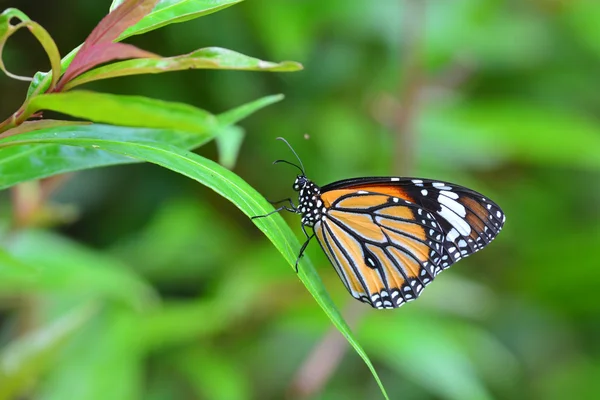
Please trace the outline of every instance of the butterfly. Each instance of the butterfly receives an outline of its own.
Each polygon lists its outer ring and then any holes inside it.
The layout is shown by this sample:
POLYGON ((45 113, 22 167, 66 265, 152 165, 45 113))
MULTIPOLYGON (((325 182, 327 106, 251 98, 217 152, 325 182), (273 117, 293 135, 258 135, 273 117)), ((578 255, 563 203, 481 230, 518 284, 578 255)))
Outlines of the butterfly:
POLYGON ((265 215, 253 217, 260 218, 285 210, 301 215, 301 227, 307 239, 300 249, 296 267, 310 241, 315 237, 347 289, 353 297, 378 309, 392 309, 416 299, 438 274, 460 260, 484 248, 499 234, 505 222, 505 215, 498 205, 478 192, 455 184, 430 179, 391 177, 365 177, 342 180, 320 187, 306 177, 302 162, 290 144, 284 138, 276 138, 285 142, 299 161, 299 166, 284 159, 273 162, 290 164, 301 171, 294 181, 293 189, 299 193, 297 207, 290 198, 275 203, 289 203, 265 215), (307 234, 306 227, 312 228, 312 235, 307 234))

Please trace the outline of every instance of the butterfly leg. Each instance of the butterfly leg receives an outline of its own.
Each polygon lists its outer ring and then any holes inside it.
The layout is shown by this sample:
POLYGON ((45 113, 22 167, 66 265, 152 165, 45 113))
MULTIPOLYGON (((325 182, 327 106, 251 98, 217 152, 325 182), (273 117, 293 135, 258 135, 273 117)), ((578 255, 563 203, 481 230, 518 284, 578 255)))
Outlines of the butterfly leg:
POLYGON ((277 201, 273 201, 267 200, 273 205, 274 205, 285 202, 289 202, 288 203, 292 209, 296 210, 297 209, 293 202, 291 198, 287 198, 277 201))
POLYGON ((304 243, 301 248, 295 264, 295 269, 297 274, 298 272, 298 264, 303 255, 305 250, 310 242, 313 237, 314 239, 315 234, 313 232, 313 235, 309 236, 308 235, 304 229, 304 226, 302 226, 302 228, 304 232, 307 237, 307 239, 304 243))
POLYGON ((289 207, 285 206, 282 206, 264 215, 252 216, 251 219, 254 219, 267 217, 275 213, 277 213, 283 210, 289 211, 290 212, 297 213, 297 211, 294 207, 293 209, 289 207))

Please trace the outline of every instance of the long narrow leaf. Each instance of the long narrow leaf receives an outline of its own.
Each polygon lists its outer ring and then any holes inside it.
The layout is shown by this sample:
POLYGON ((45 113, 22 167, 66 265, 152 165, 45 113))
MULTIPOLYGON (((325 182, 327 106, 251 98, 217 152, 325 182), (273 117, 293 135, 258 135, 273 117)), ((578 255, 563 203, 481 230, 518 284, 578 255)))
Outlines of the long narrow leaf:
MULTIPOLYGON (((150 14, 149 14, 134 26, 126 30, 119 38, 120 41, 130 36, 142 34, 162 27, 170 24, 184 22, 222 10, 240 2, 244 0, 161 0, 150 14)), ((111 6, 111 10, 122 3, 124 0, 115 0, 111 6)))
MULTIPOLYGON (((47 177, 61 173, 70 172, 96 167, 139 162, 139 160, 96 148, 88 148, 69 146, 58 144, 37 144, 33 145, 5 148, 0 151, 0 189, 6 188, 25 181, 47 177)), ((167 129, 143 129, 129 130, 125 128, 114 128, 105 126, 101 128, 91 127, 81 129, 100 129, 110 135, 116 133, 115 129, 123 135, 122 140, 137 140, 165 142, 186 149, 194 149, 210 141, 219 133, 221 128, 236 123, 262 108, 281 100, 283 95, 275 95, 262 98, 235 108, 217 116, 218 128, 210 131, 192 133, 167 129)), ((69 128, 61 127, 63 133, 70 132, 69 128)), ((5 135, 13 132, 8 130, 5 135)), ((53 129, 59 127, 54 124, 53 129)))
POLYGON ((118 95, 84 91, 74 91, 74 92, 39 95, 29 101, 25 112, 30 115, 41 110, 50 110, 98 122, 137 127, 162 128, 202 133, 213 130, 218 126, 215 116, 204 110, 182 103, 162 101, 141 96, 118 95))
MULTIPOLYGON (((42 130, 0 140, 0 147, 39 143, 50 143, 97 148, 157 164, 193 179, 207 186, 234 204, 248 216, 262 215, 274 210, 272 206, 258 193, 237 175, 213 162, 198 155, 164 143, 146 142, 123 142, 116 131, 112 137, 98 130, 102 127, 96 126, 97 130, 87 129, 77 132, 77 127, 70 128, 70 132, 46 132, 42 130)), ((372 373, 386 398, 387 394, 370 360, 356 339, 339 311, 332 301, 308 258, 304 257, 301 262, 299 277, 305 286, 326 314, 363 359, 372 373)), ((294 266, 299 245, 293 233, 280 215, 276 214, 271 217, 253 220, 254 222, 272 242, 292 267, 294 266)))
POLYGON ((302 65, 296 62, 286 61, 275 63, 254 58, 231 50, 215 47, 210 47, 197 50, 188 54, 165 58, 141 58, 114 63, 97 68, 82 74, 64 86, 66 90, 82 84, 103 79, 133 75, 146 74, 152 74, 191 69, 212 69, 258 71, 279 72, 292 72, 302 70, 302 65))

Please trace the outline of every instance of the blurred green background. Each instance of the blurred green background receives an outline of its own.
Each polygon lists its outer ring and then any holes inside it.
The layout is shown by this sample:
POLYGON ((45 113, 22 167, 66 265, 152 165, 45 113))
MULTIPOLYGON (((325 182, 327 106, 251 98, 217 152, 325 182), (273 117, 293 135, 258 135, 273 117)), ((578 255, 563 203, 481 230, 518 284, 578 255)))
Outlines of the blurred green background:
MULTIPOLYGON (((267 60, 301 61, 306 70, 288 74, 198 70, 114 79, 89 85, 84 89, 181 101, 218 113, 267 94, 284 93, 287 98, 242 122, 247 134, 234 171, 271 200, 291 196, 295 170, 270 164, 275 159, 292 157, 276 136, 285 136, 301 155, 309 176, 319 184, 356 176, 397 175, 428 177, 459 183, 484 193, 504 207, 507 225, 493 245, 442 274, 417 301, 392 312, 376 311, 351 299, 316 243, 307 250, 337 304, 355 324, 356 334, 375 364, 392 399, 596 399, 600 397, 600 93, 598 86, 600 59, 600 5, 598 1, 506 0, 249 0, 219 13, 127 40, 166 57, 208 46, 221 46, 267 60)), ((218 195, 190 180, 153 165, 125 165, 71 174, 52 196, 53 212, 66 217, 66 222, 22 233, 13 250, 32 263, 50 267, 43 283, 16 288, 0 283, 0 338, 2 371, 20 371, 14 384, 26 384, 21 399, 373 399, 382 397, 364 363, 332 332, 330 323, 277 251, 243 214, 218 195)), ((50 31, 63 55, 81 42, 107 11, 109 1, 1 1, 2 8, 17 7, 50 31)), ((48 68, 44 53, 26 32, 19 32, 8 44, 3 57, 10 71, 26 76, 48 68)), ((0 111, 3 119, 20 106, 28 84, 1 77, 0 111)), ((0 192, 3 226, 10 220, 10 192, 0 192)), ((215 160, 217 151, 212 143, 198 152, 215 160)), ((301 238, 299 217, 287 214, 286 218, 301 238)))

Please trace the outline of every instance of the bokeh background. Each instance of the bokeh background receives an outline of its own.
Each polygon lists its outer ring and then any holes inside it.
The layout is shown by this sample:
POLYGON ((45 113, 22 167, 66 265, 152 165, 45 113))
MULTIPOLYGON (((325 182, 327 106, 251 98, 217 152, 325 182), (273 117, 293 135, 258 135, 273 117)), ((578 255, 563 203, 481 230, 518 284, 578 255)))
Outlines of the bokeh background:
MULTIPOLYGON (((285 136, 300 154, 310 177, 320 184, 354 176, 395 175, 433 177, 470 186, 500 203, 508 217, 505 228, 493 245, 442 274, 419 300, 392 312, 375 311, 350 299, 317 244, 307 250, 336 303, 344 311, 394 399, 598 399, 600 394, 600 97, 598 77, 600 62, 600 4, 596 1, 524 0, 249 0, 215 14, 133 38, 129 42, 167 57, 207 46, 221 46, 267 60, 301 61, 306 70, 288 74, 196 70, 116 79, 89 85, 85 89, 181 101, 218 113, 267 94, 284 93, 287 98, 242 122, 247 134, 234 171, 270 199, 289 197, 296 171, 286 166, 271 166, 273 159, 293 157, 276 136, 285 136)), ((68 176, 50 199, 55 208, 20 244, 30 260, 54 267, 45 284, 17 291, 0 283, 0 340, 3 368, 19 365, 31 347, 45 349, 28 364, 22 377, 30 385, 19 399, 375 399, 381 396, 366 366, 338 335, 278 252, 245 216, 225 200, 194 182, 157 166, 140 164, 86 171, 68 176), (67 329, 81 318, 67 313, 93 296, 98 302, 94 317, 76 330, 67 329), (64 338, 44 348, 45 339, 64 332, 64 338)), ((80 43, 107 11, 110 1, 0 1, 2 8, 17 7, 47 28, 64 54, 80 43)), ((10 70, 25 75, 48 68, 45 56, 34 40, 22 31, 9 41, 3 58, 10 70)), ((3 119, 21 105, 27 84, 0 77, 0 109, 3 119)), ((1 193, 3 226, 10 218, 10 195, 1 193)), ((197 150, 209 158, 217 158, 214 143, 197 150)), ((297 216, 285 216, 301 238, 297 216)))

